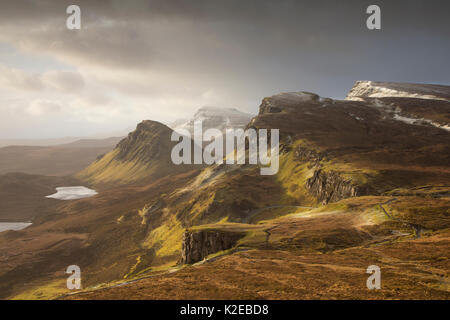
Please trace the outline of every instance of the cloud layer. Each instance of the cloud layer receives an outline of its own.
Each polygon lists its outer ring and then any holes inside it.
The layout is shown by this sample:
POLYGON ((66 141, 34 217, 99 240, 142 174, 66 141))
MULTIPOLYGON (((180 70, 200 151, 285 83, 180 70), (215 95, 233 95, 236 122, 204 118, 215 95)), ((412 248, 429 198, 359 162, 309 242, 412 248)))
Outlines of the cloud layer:
POLYGON ((65 26, 67 7, 72 1, 29 0, 17 2, 1 2, 0 7, 0 112, 0 137, 84 135, 126 128, 145 118, 168 122, 188 116, 203 105, 234 107, 255 113, 262 97, 284 91, 310 90, 326 96, 343 97, 354 81, 364 79, 394 81, 449 83, 449 45, 446 32, 450 27, 447 16, 449 1, 414 1, 379 1, 382 12, 382 31, 370 31, 365 28, 366 4, 360 1, 347 1, 343 4, 335 1, 195 0, 111 1, 77 1, 82 10, 82 30, 68 30, 65 26))

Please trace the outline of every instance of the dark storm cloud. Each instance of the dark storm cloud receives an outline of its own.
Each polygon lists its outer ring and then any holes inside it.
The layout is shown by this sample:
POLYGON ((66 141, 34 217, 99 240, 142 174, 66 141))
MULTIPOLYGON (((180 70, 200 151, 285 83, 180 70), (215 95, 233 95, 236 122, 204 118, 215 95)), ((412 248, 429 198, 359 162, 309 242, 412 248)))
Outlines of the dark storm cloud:
MULTIPOLYGON (((139 68, 152 67, 162 64, 166 68, 196 70, 202 72, 217 71, 239 72, 252 72, 261 77, 260 68, 266 68, 270 73, 274 71, 287 72, 288 81, 293 81, 290 70, 312 73, 316 67, 318 80, 324 72, 334 77, 348 73, 361 74, 355 70, 375 71, 380 76, 380 59, 385 59, 386 66, 402 64, 395 76, 400 76, 402 69, 407 76, 415 75, 412 69, 422 66, 420 73, 428 81, 434 73, 437 81, 445 80, 439 73, 438 65, 449 52, 448 34, 450 28, 447 15, 450 5, 449 1, 376 1, 382 9, 382 31, 370 31, 365 28, 365 10, 371 1, 307 1, 221 0, 85 1, 76 1, 82 9, 83 24, 87 29, 82 33, 70 33, 64 28, 65 8, 74 1, 35 1, 2 2, 0 9, 0 24, 16 27, 23 23, 27 28, 17 36, 43 50, 49 48, 70 55, 87 63, 139 68), (38 31, 40 25, 48 27, 38 31)), ((244 80, 250 77, 242 75, 244 80)))
MULTIPOLYGON (((450 2, 437 0, 425 1, 404 0, 394 1, 353 1, 235 0, 162 0, 140 1, 107 0, 103 1, 30 0, 26 1, 1 1, 0 6, 0 40, 30 54, 49 56, 77 70, 88 83, 84 88, 108 96, 117 91, 131 104, 140 99, 151 101, 152 111, 157 114, 168 111, 172 102, 186 113, 191 113, 204 103, 234 106, 254 112, 263 97, 283 91, 309 90, 327 96, 343 98, 356 80, 370 80, 437 83, 449 84, 450 24, 448 17, 450 2), (82 30, 70 31, 65 28, 66 9, 69 4, 78 4, 82 11, 82 30), (382 30, 371 31, 366 28, 366 9, 371 3, 381 6, 382 30), (108 88, 110 92, 98 92, 101 86, 108 88)), ((33 82, 33 75, 28 76, 13 69, 17 82, 8 84, 16 87, 35 88, 40 85, 33 82)), ((3 77, 4 83, 13 78, 3 77)))

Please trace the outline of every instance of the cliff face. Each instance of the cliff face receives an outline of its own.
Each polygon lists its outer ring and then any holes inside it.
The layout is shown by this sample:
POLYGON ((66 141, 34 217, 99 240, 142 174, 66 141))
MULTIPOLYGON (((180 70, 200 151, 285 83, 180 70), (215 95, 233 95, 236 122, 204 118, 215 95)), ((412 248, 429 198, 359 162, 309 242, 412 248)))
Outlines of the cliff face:
POLYGON ((176 131, 183 129, 187 129, 193 137, 194 129, 194 123, 201 120, 203 131, 212 128, 218 129, 225 134, 227 129, 237 129, 239 128, 244 129, 254 115, 242 112, 234 108, 205 107, 201 107, 190 120, 179 120, 170 126, 176 131))
POLYGON ((192 231, 186 230, 183 236, 181 259, 181 263, 186 264, 191 264, 202 260, 209 255, 220 251, 232 248, 240 238, 242 238, 245 234, 238 232, 233 232, 213 230, 206 230, 192 231))
POLYGON ((367 194, 367 190, 359 186, 353 184, 351 180, 346 180, 337 173, 332 171, 327 173, 320 169, 319 169, 315 171, 313 176, 307 180, 306 186, 315 197, 324 204, 331 202, 335 202, 346 198, 360 196, 367 194))
POLYGON ((331 202, 335 202, 343 199, 367 194, 366 188, 359 186, 353 180, 343 178, 337 171, 329 171, 327 172, 322 169, 321 161, 326 160, 327 156, 325 153, 310 149, 303 146, 299 146, 294 150, 295 160, 308 163, 308 168, 314 168, 314 175, 306 181, 306 187, 309 191, 316 199, 324 204, 331 202))

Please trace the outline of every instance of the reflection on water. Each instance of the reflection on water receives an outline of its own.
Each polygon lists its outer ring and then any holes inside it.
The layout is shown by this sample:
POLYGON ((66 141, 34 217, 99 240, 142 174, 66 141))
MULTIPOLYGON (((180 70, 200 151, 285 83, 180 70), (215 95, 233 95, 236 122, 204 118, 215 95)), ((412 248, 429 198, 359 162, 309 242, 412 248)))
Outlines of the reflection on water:
POLYGON ((0 222, 0 232, 6 231, 9 230, 21 230, 31 225, 33 223, 12 222, 8 222, 4 223, 0 222))

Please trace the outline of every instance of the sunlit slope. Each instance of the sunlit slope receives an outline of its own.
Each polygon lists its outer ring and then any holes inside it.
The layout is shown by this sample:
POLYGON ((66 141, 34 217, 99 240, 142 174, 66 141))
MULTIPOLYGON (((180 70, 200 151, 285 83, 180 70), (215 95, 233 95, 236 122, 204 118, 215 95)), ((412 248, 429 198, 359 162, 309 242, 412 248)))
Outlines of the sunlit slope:
POLYGON ((248 127, 261 128, 280 128, 280 155, 291 153, 289 168, 291 172, 286 177, 292 181, 297 172, 301 173, 310 170, 310 188, 313 194, 322 194, 319 200, 336 201, 330 193, 326 195, 324 191, 333 184, 345 195, 379 194, 400 186, 411 187, 419 185, 446 184, 450 179, 448 164, 450 160, 450 135, 448 131, 425 122, 406 122, 394 112, 399 104, 405 109, 413 105, 425 109, 433 107, 433 117, 438 118, 442 114, 441 119, 450 109, 450 102, 440 101, 440 107, 436 109, 434 100, 397 98, 389 108, 384 105, 380 106, 378 101, 346 101, 326 99, 310 93, 283 93, 263 99, 259 115, 252 120, 248 127))
POLYGON ((116 146, 116 148, 99 159, 78 174, 77 177, 94 184, 103 183, 131 183, 150 178, 159 178, 168 174, 174 174, 193 169, 193 167, 173 164, 170 157, 172 147, 177 143, 171 141, 172 130, 163 124, 154 121, 146 120, 137 125, 136 131, 132 132, 116 146))

